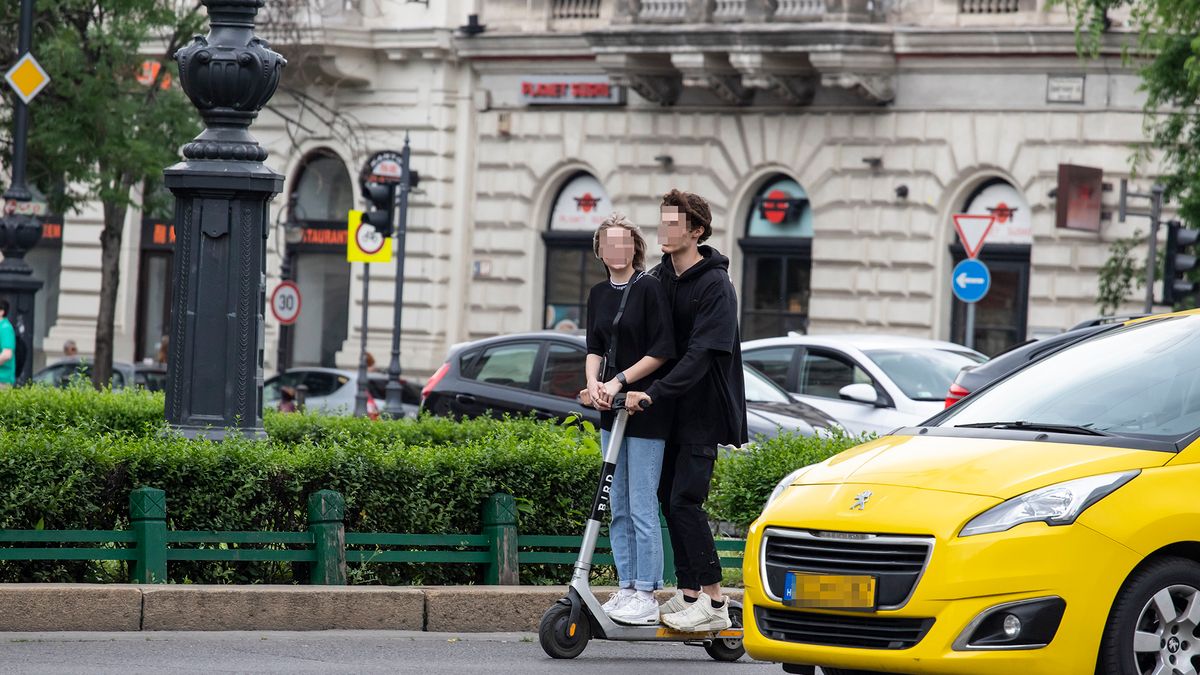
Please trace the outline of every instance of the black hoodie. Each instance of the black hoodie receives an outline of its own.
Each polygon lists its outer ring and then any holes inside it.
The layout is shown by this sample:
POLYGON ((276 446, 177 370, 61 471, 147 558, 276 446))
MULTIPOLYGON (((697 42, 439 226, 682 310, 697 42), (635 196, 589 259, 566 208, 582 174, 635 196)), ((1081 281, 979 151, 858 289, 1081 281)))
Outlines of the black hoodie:
POLYGON ((737 298, 728 273, 728 259, 709 246, 699 246, 701 260, 681 275, 676 275, 670 256, 664 255, 660 264, 650 271, 663 285, 673 315, 677 360, 671 364, 670 372, 645 390, 652 401, 669 400, 676 402, 676 412, 671 439, 678 444, 712 445, 725 444, 741 445, 748 440, 739 328, 737 318, 737 298))

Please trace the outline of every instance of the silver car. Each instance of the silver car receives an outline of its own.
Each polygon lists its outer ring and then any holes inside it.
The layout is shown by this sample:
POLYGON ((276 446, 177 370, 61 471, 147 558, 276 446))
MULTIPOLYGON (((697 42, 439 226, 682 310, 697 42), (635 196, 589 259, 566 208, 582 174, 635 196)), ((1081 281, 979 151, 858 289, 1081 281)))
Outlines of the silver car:
MULTIPOLYGON (((304 402, 306 410, 328 414, 353 414, 358 386, 357 371, 318 367, 303 367, 290 369, 282 374, 268 379, 264 384, 264 408, 277 409, 281 400, 281 389, 286 385, 297 389, 303 384, 307 390, 304 402)), ((420 392, 415 386, 402 378, 402 403, 406 417, 416 417, 420 401, 420 392)), ((385 407, 387 374, 371 372, 368 376, 368 392, 375 400, 381 410, 385 407)))
POLYGON ((915 425, 943 409, 949 385, 963 367, 976 365, 987 360, 984 355, 954 343, 909 337, 865 334, 851 335, 808 336, 793 333, 786 337, 762 339, 742 343, 743 359, 800 400, 817 408, 835 419, 851 433, 873 432, 883 434, 900 427, 915 425))

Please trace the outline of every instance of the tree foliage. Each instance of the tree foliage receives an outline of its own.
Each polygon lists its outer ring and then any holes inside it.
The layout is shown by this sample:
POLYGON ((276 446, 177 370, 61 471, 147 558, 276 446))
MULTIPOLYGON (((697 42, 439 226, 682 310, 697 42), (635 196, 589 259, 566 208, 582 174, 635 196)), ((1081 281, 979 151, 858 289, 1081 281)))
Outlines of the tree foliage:
MULTIPOLYGON (((120 279, 119 258, 127 211, 134 199, 133 189, 177 160, 179 146, 200 132, 199 118, 178 85, 172 54, 185 40, 202 31, 206 16, 199 3, 189 0, 37 0, 34 19, 33 53, 53 80, 30 107, 29 176, 32 183, 46 195, 52 209, 61 212, 77 211, 87 202, 100 201, 105 222, 101 233, 102 281, 97 327, 96 382, 108 382, 111 368, 114 312, 120 279)), ((16 56, 18 2, 0 3, 0 68, 6 68, 16 56)), ((11 151, 11 105, 0 110, 6 150, 11 151)))
POLYGON ((1164 169, 1161 181, 1166 188, 1166 197, 1179 203, 1182 218, 1193 226, 1200 225, 1200 65, 1200 3, 1195 0, 1062 0, 1075 12, 1081 52, 1085 55, 1096 54, 1110 25, 1109 15, 1128 7, 1132 25, 1137 29, 1137 39, 1125 52, 1126 63, 1137 64, 1142 80, 1141 90, 1146 94, 1144 125, 1150 144, 1139 147, 1135 154, 1135 168, 1145 165, 1153 153, 1164 169))

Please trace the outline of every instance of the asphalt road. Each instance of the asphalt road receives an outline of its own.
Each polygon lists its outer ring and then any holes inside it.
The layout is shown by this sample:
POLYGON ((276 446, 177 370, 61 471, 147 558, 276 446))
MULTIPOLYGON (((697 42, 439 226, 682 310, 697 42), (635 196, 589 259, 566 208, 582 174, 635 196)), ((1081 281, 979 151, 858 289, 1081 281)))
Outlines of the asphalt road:
POLYGON ((144 632, 120 633, 0 633, 0 673, 68 674, 189 673, 417 673, 424 675, 479 673, 517 673, 524 675, 579 673, 612 673, 621 675, 662 673, 767 675, 783 672, 778 665, 755 662, 746 657, 734 664, 713 662, 702 648, 668 643, 619 643, 593 641, 579 658, 569 661, 554 661, 543 653, 534 634, 518 633, 488 634, 457 634, 393 631, 326 631, 318 632, 144 632))

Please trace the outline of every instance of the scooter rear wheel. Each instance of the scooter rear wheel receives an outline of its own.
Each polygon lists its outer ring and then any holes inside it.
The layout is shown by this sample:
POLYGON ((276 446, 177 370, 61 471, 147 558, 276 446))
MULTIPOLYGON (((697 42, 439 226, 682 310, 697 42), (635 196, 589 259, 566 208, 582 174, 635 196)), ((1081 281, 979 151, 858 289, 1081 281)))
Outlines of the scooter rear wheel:
MULTIPOLYGON (((711 658, 718 661, 727 662, 733 662, 738 660, 746 653, 741 638, 717 638, 705 645, 705 649, 711 658)), ((729 610, 732 627, 739 628, 743 627, 742 616, 742 609, 731 604, 729 610)))
POLYGON ((543 614, 539 627, 539 641, 546 654, 555 659, 573 659, 583 652, 590 638, 590 625, 586 616, 580 615, 573 636, 570 629, 570 605, 558 601, 543 614))

